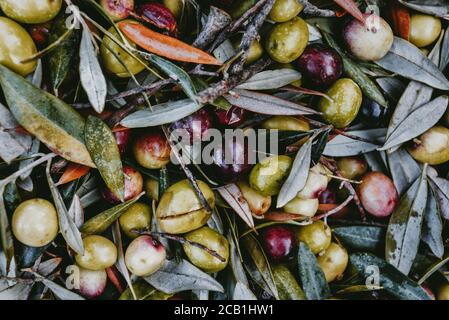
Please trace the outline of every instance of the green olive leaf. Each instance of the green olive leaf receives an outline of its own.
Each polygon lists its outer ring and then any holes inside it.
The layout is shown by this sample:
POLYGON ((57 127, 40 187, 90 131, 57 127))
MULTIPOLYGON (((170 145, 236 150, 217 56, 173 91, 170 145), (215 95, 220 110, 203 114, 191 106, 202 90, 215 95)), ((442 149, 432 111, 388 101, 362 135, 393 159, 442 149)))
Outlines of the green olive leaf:
POLYGON ((52 291, 55 296, 60 300, 85 300, 84 298, 77 294, 46 278, 42 277, 40 281, 48 288, 52 291))
POLYGON ((232 300, 257 300, 257 298, 254 294, 248 287, 247 285, 241 282, 237 281, 236 285, 235 285, 232 297, 232 300))
POLYGON ((449 180, 439 177, 435 177, 429 176, 429 180, 432 188, 435 191, 435 195, 437 199, 441 213, 444 218, 449 220, 449 180))
POLYGON ((389 223, 386 236, 386 246, 385 250, 386 260, 404 274, 408 274, 410 271, 417 254, 420 240, 422 223, 427 201, 428 192, 426 174, 426 167, 424 167, 422 175, 418 178, 401 198, 398 204, 392 214, 389 223))
POLYGON ((80 229, 84 236, 85 235, 100 234, 106 230, 110 225, 120 217, 122 213, 126 210, 140 198, 144 194, 143 192, 134 198, 104 211, 98 214, 85 222, 80 229))
POLYGON ((374 252, 378 251, 383 248, 384 241, 386 232, 385 228, 374 226, 342 226, 333 228, 333 232, 336 237, 347 247, 357 251, 367 251, 374 252))
POLYGON ((441 218, 441 211, 435 195, 436 192, 432 189, 431 184, 429 184, 428 197, 427 205, 424 214, 424 221, 422 229, 422 241, 426 243, 431 250, 435 256, 441 259, 444 253, 444 244, 442 236, 443 230, 443 224, 441 218))
POLYGON ((315 256, 306 244, 300 241, 298 252, 298 266, 299 276, 305 296, 307 300, 322 300, 330 297, 331 293, 330 289, 326 280, 324 273, 319 265, 315 256))
POLYGON ((132 287, 128 287, 120 296, 118 300, 166 300, 174 295, 172 294, 167 294, 156 289, 150 285, 142 281, 138 282, 133 284, 132 287), (135 293, 136 299, 133 294, 133 290, 135 293))
POLYGON ((24 282, 20 282, 16 284, 7 288, 7 289, 0 291, 0 300, 27 300, 33 286, 33 283, 24 282))
POLYGON ((45 144, 56 153, 70 161, 92 167, 95 167, 84 144, 84 128, 85 124, 84 120, 73 108, 54 96, 34 86, 22 77, 0 64, 0 84, 11 112, 19 124, 45 144))
POLYGON ((219 188, 218 187, 217 191, 226 202, 242 219, 250 228, 254 228, 255 225, 252 213, 247 202, 244 198, 239 188, 236 184, 232 183, 219 188))
POLYGON ((257 90, 266 90, 277 89, 287 85, 302 78, 301 73, 293 69, 283 68, 285 69, 268 70, 260 72, 256 74, 245 82, 237 86, 236 89, 257 90))
POLYGON ((347 135, 348 134, 352 136, 358 137, 372 141, 372 143, 364 141, 357 140, 347 136, 339 135, 337 136, 327 143, 323 152, 324 155, 334 157, 339 157, 354 156, 374 151, 380 146, 376 142, 383 140, 386 133, 386 129, 381 128, 379 129, 372 129, 352 131, 347 131, 347 135))
POLYGON ((276 285, 278 290, 280 300, 304 300, 306 299, 305 295, 303 291, 297 282, 295 278, 288 268, 283 265, 278 265, 273 268, 273 274, 276 285))
POLYGON ((89 116, 86 122, 84 136, 86 146, 108 189, 119 199, 123 201, 124 197, 125 181, 120 154, 114 135, 108 126, 100 119, 96 117, 89 116))
POLYGON ((421 174, 421 169, 418 164, 404 148, 400 148, 393 152, 387 154, 388 167, 395 186, 399 194, 402 195, 410 186, 421 174))
POLYGON ((387 292, 401 300, 431 300, 431 298, 423 288, 417 283, 412 280, 387 262, 369 253, 356 253, 350 255, 350 262, 362 277, 368 281, 368 278, 375 276, 379 278, 379 286, 383 287, 387 292))

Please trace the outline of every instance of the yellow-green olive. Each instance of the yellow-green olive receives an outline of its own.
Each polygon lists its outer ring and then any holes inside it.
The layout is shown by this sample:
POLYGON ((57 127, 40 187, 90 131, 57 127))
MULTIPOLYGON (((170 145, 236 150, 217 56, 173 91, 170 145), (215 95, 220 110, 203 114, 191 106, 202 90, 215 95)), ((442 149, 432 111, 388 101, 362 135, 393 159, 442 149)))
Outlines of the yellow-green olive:
POLYGON ((164 265, 166 258, 166 251, 164 246, 158 241, 148 235, 144 235, 138 237, 131 242, 128 247, 125 254, 125 263, 130 272, 135 275, 144 277, 150 275, 160 269, 164 265))
MULTIPOLYGON (((203 206, 194 190, 191 186, 188 180, 182 180, 169 187, 163 194, 157 207, 156 214, 160 228, 165 232, 173 234, 179 234, 188 232, 202 227, 208 220, 211 214, 203 206)), ((198 185, 204 196, 211 208, 215 208, 215 197, 213 192, 207 184, 200 180, 197 180, 198 185)))
POLYGON ((214 230, 206 226, 188 233, 185 237, 188 240, 205 246, 206 248, 215 252, 223 259, 223 262, 220 258, 215 256, 203 249, 188 243, 183 244, 183 249, 189 260, 189 261, 206 272, 213 273, 223 270, 227 266, 229 258, 229 245, 226 238, 214 230))
POLYGON ((236 2, 236 4, 232 6, 232 9, 230 13, 232 17, 234 20, 240 17, 241 16, 257 3, 258 0, 242 0, 244 1, 240 1, 236 2))
POLYGON ((362 101, 362 93, 358 85, 353 80, 346 78, 338 79, 327 92, 328 97, 321 97, 319 104, 319 111, 323 113, 324 120, 338 128, 343 128, 349 125, 356 117, 359 111, 362 101))
POLYGON ((121 228, 128 237, 132 238, 136 238, 139 234, 132 233, 131 230, 135 229, 139 229, 148 228, 151 223, 151 210, 150 206, 144 203, 134 203, 121 215, 119 219, 119 223, 121 228))
POLYGON ((237 184, 252 213, 258 216, 262 216, 263 214, 267 212, 271 205, 271 196, 267 196, 263 195, 259 192, 253 189, 245 182, 239 181, 237 184))
POLYGON ((292 159, 288 156, 282 155, 278 155, 265 158, 255 166, 252 170, 249 177, 249 183, 252 188, 264 195, 269 196, 277 195, 281 188, 283 182, 287 176, 292 164, 292 159))
POLYGON ((318 199, 303 199, 299 197, 295 197, 295 198, 288 202, 283 208, 284 211, 288 213, 297 214, 304 217, 304 218, 309 217, 307 218, 313 217, 316 213, 318 209, 319 203, 318 199))
POLYGON ((449 300, 449 284, 447 283, 443 285, 438 289, 438 290, 436 298, 438 299, 436 300, 445 300, 445 301, 449 300))
POLYGON ((320 164, 317 164, 309 170, 309 174, 307 178, 306 183, 303 189, 299 192, 298 192, 297 196, 303 199, 314 199, 318 198, 321 193, 326 189, 328 184, 330 180, 329 176, 331 173, 327 168, 320 164))
MULTIPOLYGON (((106 35, 105 35, 100 49, 102 60, 105 67, 107 71, 121 78, 126 78, 131 76, 129 72, 134 75, 140 72, 145 69, 145 66, 133 57, 126 52, 110 38, 106 35), (126 67, 126 68, 121 64, 123 63, 126 67), (121 59, 120 62, 117 58, 121 59)), ((108 31, 116 39, 121 40, 117 33, 112 26, 108 31)), ((129 45, 136 48, 135 44, 128 40, 129 45)))
POLYGON ((40 247, 48 244, 54 240, 58 232, 58 220, 56 211, 52 203, 44 199, 36 198, 22 202, 15 210, 12 217, 12 231, 17 240, 26 245, 33 247, 40 247))
POLYGON ((298 15, 303 9, 303 5, 296 0, 276 0, 269 15, 269 19, 273 20, 275 22, 284 22, 288 21, 298 15))
POLYGON ((275 25, 268 36, 266 44, 266 49, 271 58, 277 62, 284 63, 289 63, 297 59, 303 52, 306 47, 309 40, 309 32, 308 27, 305 21, 298 17, 292 18, 292 20, 275 25))
POLYGON ((117 249, 113 242, 106 238, 102 236, 94 235, 90 235, 83 239, 84 250, 84 254, 76 254, 75 259, 77 264, 83 268, 95 271, 105 269, 114 265, 117 259, 117 249))
POLYGON ((152 200, 156 200, 156 202, 159 198, 159 183, 156 179, 150 178, 148 178, 145 182, 145 189, 146 193, 149 197, 152 200))
MULTIPOLYGON (((264 51, 262 46, 258 40, 256 38, 251 44, 245 64, 247 65, 251 64, 256 61, 262 56, 263 52, 264 51)), ((233 47, 237 50, 240 44, 241 37, 238 37, 232 41, 233 47)))
POLYGON ((337 159, 337 166, 340 173, 344 178, 349 179, 355 179, 360 177, 365 174, 368 169, 368 165, 364 159, 359 157, 346 157, 337 159))
POLYGON ((12 19, 21 23, 31 24, 42 23, 52 20, 59 12, 62 4, 62 0, 0 0, 0 6, 4 14, 12 19))
POLYGON ((307 244, 311 251, 315 254, 317 254, 327 249, 331 243, 331 230, 329 226, 322 221, 319 220, 309 225, 299 227, 297 234, 298 240, 307 244))
POLYGON ((173 15, 177 18, 181 17, 183 11, 187 3, 185 3, 185 0, 163 0, 162 2, 166 8, 167 7, 170 10, 173 15))
POLYGON ((427 163, 431 165, 438 165, 449 161, 449 129, 445 127, 441 126, 436 126, 423 133, 421 136, 414 140, 413 145, 408 148, 409 152, 414 159, 422 163, 427 163))
POLYGON ((274 116, 262 122, 262 128, 267 129, 274 129, 288 131, 309 131, 310 127, 309 123, 305 120, 301 118, 297 118, 292 116, 274 116))
POLYGON ((415 13, 411 15, 410 24, 410 42, 419 47, 425 47, 433 43, 437 39, 441 32, 442 28, 441 20, 433 16, 423 14, 419 13, 415 13))
POLYGON ((335 243, 331 243, 324 253, 317 258, 317 261, 324 273, 327 282, 331 282, 335 280, 340 278, 346 269, 348 262, 349 257, 346 249, 339 245, 335 243))
POLYGON ((24 28, 14 21, 5 17, 0 17, 0 63, 4 65, 20 75, 25 76, 34 71, 36 67, 36 61, 24 63, 20 62, 34 55, 37 51, 36 46, 31 37, 24 28))

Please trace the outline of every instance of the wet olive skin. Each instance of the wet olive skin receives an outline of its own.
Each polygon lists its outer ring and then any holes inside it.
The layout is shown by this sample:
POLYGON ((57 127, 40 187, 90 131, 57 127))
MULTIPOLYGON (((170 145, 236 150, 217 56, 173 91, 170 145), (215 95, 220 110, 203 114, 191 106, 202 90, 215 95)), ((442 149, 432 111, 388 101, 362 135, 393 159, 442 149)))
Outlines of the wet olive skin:
POLYGON ((299 241, 307 244, 311 251, 315 254, 317 254, 327 249, 331 243, 331 230, 329 226, 322 221, 319 220, 309 225, 299 227, 296 235, 299 241))
POLYGON ((119 219, 119 223, 121 228, 126 235, 131 238, 135 238, 138 236, 136 233, 132 233, 131 230, 136 229, 141 229, 150 227, 151 221, 151 210, 150 206, 144 203, 134 203, 123 213, 121 215, 119 219))
POLYGON ((16 209, 13 214, 11 223, 12 231, 17 240, 26 245, 33 247, 42 247, 52 242, 57 235, 59 228, 56 210, 52 203, 44 199, 35 198, 22 202, 16 209))
POLYGON ((167 165, 170 161, 170 157, 171 149, 169 144, 167 140, 163 134, 158 132, 151 132, 142 135, 137 138, 134 144, 133 151, 136 160, 139 164, 145 168, 150 169, 159 169, 167 165))
POLYGON ((249 177, 249 181, 251 188, 259 192, 263 195, 270 196, 277 195, 281 188, 282 184, 284 180, 287 176, 292 164, 292 160, 289 156, 281 155, 279 156, 272 156, 264 159, 255 166, 252 170, 249 177))
MULTIPOLYGON (((165 232, 173 234, 177 234, 186 233, 201 227, 207 222, 210 217, 210 213, 204 208, 190 184, 188 180, 182 180, 169 187, 162 196, 156 210, 156 214, 160 228, 165 232)), ((207 184, 200 180, 197 180, 198 185, 211 208, 213 209, 215 205, 215 197, 213 192, 207 184)))
POLYGON ((347 267, 349 258, 346 249, 339 245, 335 243, 331 243, 324 253, 317 258, 317 261, 324 273, 327 282, 332 282, 337 279, 343 274, 347 267))
POLYGON ((266 50, 272 59, 280 63, 289 63, 297 59, 303 52, 306 47, 309 40, 309 33, 307 25, 301 18, 295 16, 292 20, 275 25, 268 36, 266 44, 266 50))
POLYGON ((431 165, 437 165, 442 164, 449 161, 449 129, 445 127, 441 126, 435 126, 427 131, 417 138, 413 144, 408 148, 410 155, 416 160, 422 163, 427 163, 431 165))
POLYGON ((441 19, 428 15, 416 13, 411 15, 410 26, 410 42, 419 47, 425 47, 433 43, 437 39, 440 34, 442 28, 441 19))
POLYGON ((113 242, 106 238, 101 236, 95 235, 91 235, 83 238, 84 250, 84 254, 76 254, 75 259, 78 265, 86 269, 96 271, 100 270, 105 269, 111 266, 116 262, 117 258, 117 249, 113 242))
POLYGON ((322 97, 319 102, 319 111, 323 113, 322 116, 326 122, 333 125, 337 128, 343 128, 349 125, 357 117, 362 101, 362 93, 358 85, 353 80, 346 78, 342 78, 335 82, 327 92, 327 95, 334 101, 331 101, 325 97, 322 97))
POLYGON ((61 8, 62 4, 62 0, 0 0, 0 6, 4 14, 14 20, 21 23, 31 24, 42 23, 52 20, 59 12, 61 8))
POLYGON ((263 229, 261 236, 261 241, 267 255, 274 261, 278 262, 283 261, 287 261, 293 259, 295 251, 297 244, 297 240, 294 232, 286 226, 278 225, 277 226, 273 226, 263 229))
POLYGON ((191 263, 207 272, 212 273, 218 272, 222 270, 227 266, 229 258, 229 245, 226 238, 211 228, 206 226, 188 233, 185 237, 187 240, 198 243, 217 253, 226 261, 221 261, 219 258, 214 256, 202 249, 194 246, 188 243, 183 244, 184 251, 191 263))
POLYGON ((20 62, 34 55, 37 51, 36 45, 31 37, 23 27, 16 22, 6 17, 0 17, 0 63, 11 69, 13 71, 23 76, 27 75, 34 71, 36 67, 36 61, 32 61, 27 63, 22 63, 20 62))
POLYGON ((275 22, 285 22, 290 20, 299 14, 303 10, 303 6, 296 0, 276 0, 269 14, 269 19, 275 22))

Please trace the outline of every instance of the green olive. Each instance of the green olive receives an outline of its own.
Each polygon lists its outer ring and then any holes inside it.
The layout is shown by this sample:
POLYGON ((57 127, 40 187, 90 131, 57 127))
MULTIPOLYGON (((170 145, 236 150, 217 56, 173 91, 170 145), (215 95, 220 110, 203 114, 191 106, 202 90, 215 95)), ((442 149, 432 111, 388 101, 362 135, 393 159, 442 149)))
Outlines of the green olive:
POLYGON ((152 200, 156 200, 156 202, 159 198, 159 183, 156 179, 150 178, 148 178, 145 182, 145 189, 146 193, 149 197, 152 200))
POLYGON ((258 0, 245 0, 241 1, 238 1, 236 5, 234 5, 231 12, 230 13, 232 17, 234 20, 240 17, 241 16, 257 3, 258 0))
POLYGON ((188 243, 183 244, 183 249, 189 260, 189 261, 206 272, 213 273, 223 270, 227 266, 229 258, 229 245, 226 238, 214 230, 206 226, 188 233, 185 237, 186 239, 192 242, 198 243, 217 253, 224 261, 215 256, 203 249, 188 243))
POLYGON ((105 269, 114 265, 117 259, 117 249, 113 242, 106 238, 101 236, 95 235, 90 235, 83 239, 84 250, 84 254, 76 254, 75 259, 77 264, 83 268, 95 271, 105 269))
POLYGON ((325 275, 327 282, 331 282, 335 280, 340 278, 346 269, 348 262, 349 257, 346 249, 339 245, 335 243, 331 243, 324 253, 317 258, 318 263, 323 271, 325 275))
MULTIPOLYGON (((259 59, 263 54, 263 48, 259 41, 256 38, 251 44, 245 64, 247 65, 251 64, 259 59)), ((237 50, 240 44, 241 37, 235 38, 232 42, 233 47, 237 50)))
POLYGON ((297 118, 292 116, 274 116, 262 122, 262 128, 267 129, 274 129, 288 131, 309 131, 310 127, 309 123, 305 120, 301 118, 297 118))
POLYGON ((344 178, 349 179, 355 179, 360 177, 365 174, 368 169, 368 165, 364 159, 359 157, 345 157, 337 160, 337 166, 340 173, 344 178))
POLYGON ((162 2, 166 8, 167 7, 170 10, 173 15, 177 18, 181 17, 183 11, 185 6, 186 6, 185 0, 163 0, 162 2))
POLYGON ((271 196, 264 196, 259 192, 253 189, 245 182, 239 181, 237 184, 244 198, 247 202, 251 212, 257 216, 261 216, 268 211, 271 205, 271 196))
POLYGON ((0 6, 4 14, 12 19, 17 21, 21 23, 32 24, 43 23, 52 20, 59 12, 61 8, 62 4, 62 0, 0 0, 0 6))
POLYGON ((319 104, 319 109, 323 114, 323 119, 330 124, 338 128, 343 128, 349 125, 356 117, 359 111, 362 101, 362 93, 358 85, 353 80, 346 78, 338 79, 327 92, 328 97, 321 97, 319 104))
POLYGON ((297 196, 303 199, 314 199, 318 198, 321 193, 326 189, 328 184, 330 180, 329 175, 331 174, 330 170, 325 167, 319 163, 311 168, 304 187, 300 192, 298 192, 297 196))
MULTIPOLYGON (((105 34, 100 50, 103 63, 107 71, 121 78, 126 78, 132 76, 127 71, 134 75, 140 72, 145 69, 145 66, 126 52, 110 38, 105 34), (123 63, 126 67, 126 68, 121 64, 123 63), (121 61, 117 60, 119 57, 121 61)), ((112 26, 108 31, 113 36, 117 39, 121 39, 120 38, 117 33, 112 26)), ((135 44, 128 40, 129 45, 135 48, 136 46, 135 44)))
POLYGON ((438 299, 436 300, 445 300, 445 301, 449 300, 449 284, 447 283, 443 285, 438 289, 438 290, 436 298, 438 299))
POLYGON ((309 218, 313 217, 316 213, 318 209, 319 203, 318 199, 303 199, 299 197, 296 197, 287 203, 283 208, 284 211, 288 213, 297 214, 304 217, 304 218, 309 217, 309 218))
POLYGON ((142 203, 134 203, 121 215, 119 219, 119 223, 121 228, 128 237, 132 238, 136 238, 139 234, 132 233, 131 230, 136 229, 141 229, 150 227, 151 221, 151 209, 149 205, 142 203))
POLYGON ((277 195, 281 188, 283 182, 287 176, 292 164, 292 159, 288 156, 282 155, 266 157, 252 169, 249 178, 250 187, 262 194, 262 195, 269 196, 277 195))
POLYGON ((20 75, 25 76, 34 71, 36 67, 36 60, 26 63, 20 62, 34 55, 37 51, 36 46, 31 37, 24 28, 14 21, 5 17, 0 17, 0 63, 4 65, 20 75))
POLYGON ((53 204, 44 199, 35 198, 22 202, 15 210, 12 217, 12 231, 17 240, 26 245, 33 247, 40 247, 51 243, 57 235, 59 230, 57 214, 53 204))
POLYGON ((331 230, 329 226, 322 221, 319 220, 309 225, 299 227, 297 234, 298 240, 307 244, 311 251, 315 254, 317 254, 327 249, 331 243, 331 230))
POLYGON ((292 18, 292 20, 275 25, 268 36, 266 44, 266 50, 273 60, 280 63, 289 63, 299 58, 308 44, 309 38, 309 32, 308 27, 305 21, 298 17, 292 18))
POLYGON ((414 140, 414 144, 410 147, 408 149, 409 152, 414 159, 422 163, 427 163, 431 165, 438 165, 449 161, 449 129, 445 127, 441 126, 436 126, 423 133, 421 136, 414 140))
MULTIPOLYGON (((188 180, 182 180, 169 187, 162 196, 156 210, 156 214, 160 228, 165 232, 173 234, 179 234, 188 232, 202 227, 208 220, 211 214, 203 206, 194 190, 191 186, 188 180)), ((198 185, 208 203, 212 209, 215 207, 215 197, 213 192, 207 184, 202 181, 197 180, 198 185)))
POLYGON ((299 14, 303 9, 303 5, 296 0, 276 0, 269 15, 269 19, 273 20, 275 22, 285 22, 290 20, 299 14))
POLYGON ((411 14, 410 25, 410 42, 419 47, 425 47, 433 43, 437 39, 441 32, 442 28, 441 20, 433 16, 423 14, 419 13, 411 14))

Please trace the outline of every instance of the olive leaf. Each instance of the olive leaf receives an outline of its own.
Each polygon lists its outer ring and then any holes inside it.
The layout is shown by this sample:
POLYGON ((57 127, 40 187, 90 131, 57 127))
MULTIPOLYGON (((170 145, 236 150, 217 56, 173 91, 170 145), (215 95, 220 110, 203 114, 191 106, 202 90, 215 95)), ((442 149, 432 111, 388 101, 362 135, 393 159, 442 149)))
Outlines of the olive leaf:
POLYGON ((439 63, 439 68, 444 71, 449 64, 449 30, 447 30, 444 32, 444 36, 442 40, 441 47, 441 55, 439 63))
POLYGON ((46 278, 44 277, 38 277, 39 281, 43 283, 46 287, 50 289, 57 298, 61 300, 85 300, 84 298, 77 294, 46 278))
POLYGON ((89 101, 96 112, 99 113, 103 112, 105 106, 107 91, 107 84, 97 57, 97 53, 92 41, 91 35, 89 29, 85 26, 83 29, 81 38, 79 55, 80 57, 79 71, 81 84, 87 94, 89 101))
POLYGON ((18 283, 12 286, 11 286, 4 290, 0 291, 0 300, 27 300, 33 286, 33 283, 23 282, 18 282, 18 283))
POLYGON ((231 104, 250 111, 268 115, 306 115, 319 114, 319 112, 296 103, 292 102, 267 94, 239 89, 233 90, 233 95, 228 94, 224 96, 231 104))
POLYGON ((60 155, 70 161, 93 167, 95 167, 84 144, 84 119, 71 107, 62 101, 48 93, 42 90, 37 88, 20 76, 11 71, 7 68, 0 64, 0 84, 11 112, 19 124, 45 144, 52 150, 56 151, 60 155))
POLYGON ((436 199, 435 194, 431 187, 430 187, 428 191, 428 199, 426 207, 424 214, 424 221, 422 229, 422 241, 426 243, 433 253, 436 256, 441 259, 444 253, 444 245, 442 235, 443 229, 443 225, 441 219, 441 215, 439 205, 436 199))
POLYGON ((421 177, 419 177, 401 198, 398 204, 392 214, 389 223, 386 236, 386 246, 385 250, 386 260, 400 271, 405 274, 409 273, 417 254, 420 240, 422 223, 427 201, 428 192, 426 174, 426 167, 424 167, 421 177))
POLYGON ((319 265, 315 256, 306 244, 300 241, 298 252, 298 266, 299 276, 305 296, 309 300, 322 300, 328 298, 331 294, 330 289, 326 280, 324 273, 319 265))
POLYGON ((436 199, 437 199, 442 216, 446 219, 449 220, 449 180, 442 178, 429 176, 429 181, 432 188, 435 192, 436 199))
POLYGON ((433 62, 426 57, 424 55, 418 48, 409 42, 401 38, 395 37, 392 47, 385 57, 375 62, 375 63, 387 70, 398 74, 406 78, 424 83, 437 89, 445 90, 449 90, 449 82, 443 74, 433 62))
POLYGON ((380 77, 382 78, 377 78, 376 81, 381 88, 388 96, 390 98, 395 101, 398 101, 402 95, 406 87, 406 85, 399 79, 392 77, 380 77))
POLYGON ((268 70, 258 73, 253 76, 245 82, 236 87, 237 89, 256 90, 268 90, 280 88, 289 84, 302 78, 301 73, 293 69, 285 69, 268 70))
POLYGON ((153 106, 151 110, 146 109, 135 112, 126 117, 121 121, 121 125, 130 128, 134 128, 151 127, 174 122, 187 116, 201 109, 200 105, 190 99, 184 99, 182 100, 163 103, 153 106))
POLYGON ((400 3, 408 7, 413 10, 427 14, 436 16, 445 19, 449 19, 449 3, 444 0, 440 1, 418 0, 409 0, 407 1, 403 0, 399 0, 400 3))
POLYGON ((83 225, 84 221, 84 212, 81 200, 78 194, 74 194, 71 204, 69 208, 68 213, 70 217, 74 222, 77 227, 78 228, 79 228, 83 225))
POLYGON ((294 276, 286 266, 282 265, 278 265, 273 268, 273 275, 279 294, 279 298, 282 300, 305 300, 305 295, 303 291, 297 282, 294 276))
POLYGON ((238 244, 237 242, 232 235, 232 231, 230 230, 227 237, 230 249, 230 264, 234 277, 237 282, 242 284, 248 287, 249 283, 247 278, 239 251, 238 244))
POLYGON ((351 136, 359 137, 372 142, 372 143, 364 141, 353 139, 348 136, 340 135, 337 136, 327 143, 323 152, 324 156, 339 157, 353 156, 369 152, 376 150, 379 146, 376 142, 384 139, 387 130, 382 128, 380 129, 373 129, 353 131, 348 131, 347 134, 351 136))
POLYGON ((156 289, 150 285, 142 281, 140 281, 135 283, 130 286, 120 295, 119 300, 166 300, 172 296, 172 294, 167 294, 156 289))
POLYGON ((254 221, 252 213, 247 202, 244 198, 239 188, 236 184, 232 183, 224 186, 217 189, 217 191, 222 197, 250 228, 254 228, 254 221))
POLYGON ((392 153, 387 154, 387 158, 389 170, 395 186, 399 194, 402 195, 410 186, 421 174, 421 170, 418 164, 404 148, 400 148, 392 153))
POLYGON ((172 294, 183 291, 190 290, 204 290, 224 292, 222 285, 209 275, 205 273, 184 259, 178 263, 173 261, 167 260, 164 266, 156 272, 148 277, 144 277, 144 280, 157 289, 168 294, 172 294))
POLYGON ((257 298, 254 294, 248 287, 247 285, 241 282, 237 281, 236 285, 235 285, 232 297, 232 300, 257 300, 257 298))
POLYGON ((84 236, 85 235, 100 234, 106 230, 111 224, 119 218, 121 214, 125 211, 141 197, 145 193, 143 192, 134 198, 116 206, 106 210, 93 217, 84 223, 80 229, 84 236))
POLYGON ((100 119, 96 117, 89 116, 86 122, 84 136, 87 149, 89 152, 92 159, 99 171, 101 176, 107 187, 117 198, 123 202, 125 190, 125 179, 119 149, 114 135, 108 126, 100 119))
POLYGON ((37 268, 37 273, 45 277, 48 276, 55 271, 57 267, 61 264, 62 260, 62 258, 60 257, 54 257, 56 258, 52 258, 40 263, 39 264, 37 268))
POLYGON ((366 279, 373 276, 374 267, 379 271, 375 273, 379 278, 379 285, 392 295, 401 300, 431 300, 430 296, 427 293, 420 285, 412 280, 387 262, 369 253, 356 253, 350 255, 350 262, 352 265, 364 279, 366 279))
POLYGON ((278 208, 285 206, 288 202, 295 198, 299 192, 303 189, 306 183, 309 172, 311 160, 312 144, 315 136, 308 139, 301 147, 297 153, 292 165, 290 172, 286 180, 283 184, 279 193, 276 206, 278 208))
POLYGON ((332 229, 335 236, 347 247, 357 251, 367 251, 374 252, 378 251, 383 248, 386 231, 384 228, 375 226, 342 226, 340 227, 336 227, 332 229))

